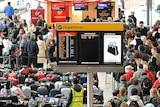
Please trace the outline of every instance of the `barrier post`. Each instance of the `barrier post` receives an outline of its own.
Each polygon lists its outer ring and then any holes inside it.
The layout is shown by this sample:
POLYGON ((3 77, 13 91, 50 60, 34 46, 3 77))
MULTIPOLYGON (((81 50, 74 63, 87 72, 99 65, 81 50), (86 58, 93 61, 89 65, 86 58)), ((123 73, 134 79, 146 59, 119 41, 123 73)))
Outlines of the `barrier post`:
POLYGON ((87 72, 87 107, 93 107, 93 72, 87 72))

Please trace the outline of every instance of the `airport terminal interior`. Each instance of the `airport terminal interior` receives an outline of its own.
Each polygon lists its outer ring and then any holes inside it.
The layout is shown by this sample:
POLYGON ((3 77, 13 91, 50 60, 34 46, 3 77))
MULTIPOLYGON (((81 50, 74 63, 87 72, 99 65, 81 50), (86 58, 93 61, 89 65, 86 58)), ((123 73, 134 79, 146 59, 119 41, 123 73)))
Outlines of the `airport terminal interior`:
POLYGON ((160 107, 160 5, 159 0, 0 0, 0 84, 0 107, 160 107))

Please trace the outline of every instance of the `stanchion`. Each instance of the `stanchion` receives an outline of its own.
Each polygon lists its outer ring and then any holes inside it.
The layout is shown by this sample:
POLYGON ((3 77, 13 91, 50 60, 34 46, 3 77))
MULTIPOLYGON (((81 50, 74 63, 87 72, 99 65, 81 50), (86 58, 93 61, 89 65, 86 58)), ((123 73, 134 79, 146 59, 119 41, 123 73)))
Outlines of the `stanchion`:
POLYGON ((93 107, 93 72, 87 72, 87 107, 93 107))

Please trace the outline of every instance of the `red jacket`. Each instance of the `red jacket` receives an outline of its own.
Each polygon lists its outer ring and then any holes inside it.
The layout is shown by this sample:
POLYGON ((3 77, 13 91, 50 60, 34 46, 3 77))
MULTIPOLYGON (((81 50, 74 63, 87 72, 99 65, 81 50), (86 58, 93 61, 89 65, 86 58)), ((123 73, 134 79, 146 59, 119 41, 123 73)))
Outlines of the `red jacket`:
POLYGON ((160 85, 160 80, 158 79, 157 79, 152 86, 152 88, 157 88, 158 85, 160 85))
POLYGON ((145 70, 145 72, 146 72, 148 77, 152 80, 153 84, 155 81, 155 80, 154 76, 150 70, 145 70))
POLYGON ((132 77, 134 73, 134 71, 130 71, 124 74, 124 75, 126 78, 126 82, 129 82, 132 77))

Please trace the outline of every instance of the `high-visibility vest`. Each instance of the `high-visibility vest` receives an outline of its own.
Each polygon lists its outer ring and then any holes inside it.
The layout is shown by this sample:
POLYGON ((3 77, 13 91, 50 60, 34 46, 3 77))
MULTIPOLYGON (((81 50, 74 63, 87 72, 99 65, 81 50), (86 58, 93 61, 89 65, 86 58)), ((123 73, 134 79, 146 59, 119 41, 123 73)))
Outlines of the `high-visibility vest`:
POLYGON ((69 107, 83 107, 83 97, 84 89, 82 88, 80 92, 76 92, 73 88, 71 88, 72 92, 72 101, 69 107))

